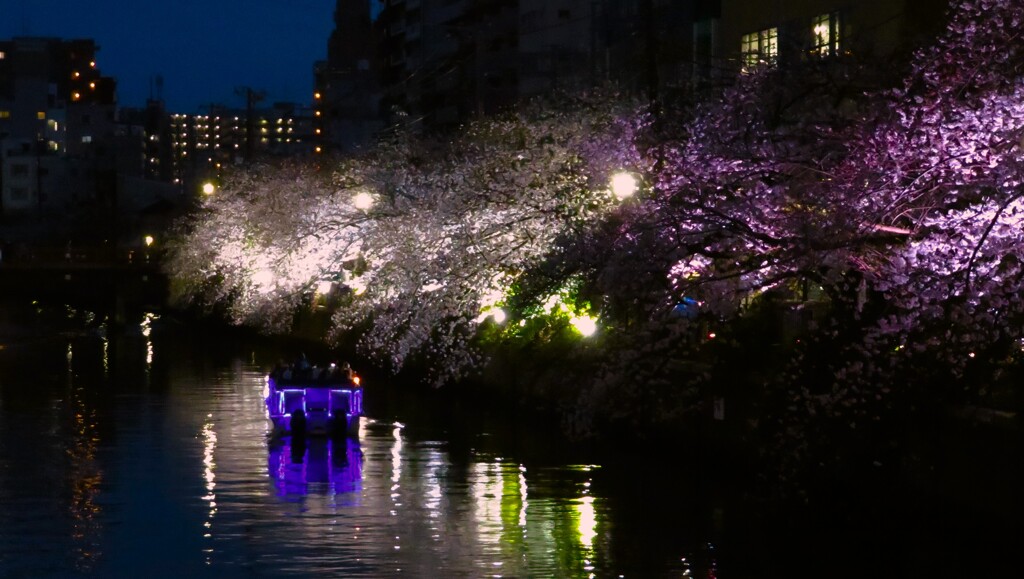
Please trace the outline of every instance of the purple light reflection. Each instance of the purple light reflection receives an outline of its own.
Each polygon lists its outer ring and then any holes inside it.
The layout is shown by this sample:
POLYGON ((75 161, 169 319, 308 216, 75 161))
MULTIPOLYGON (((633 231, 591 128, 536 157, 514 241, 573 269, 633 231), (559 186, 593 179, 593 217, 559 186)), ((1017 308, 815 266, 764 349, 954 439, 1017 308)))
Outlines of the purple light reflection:
POLYGON ((287 436, 272 440, 269 445, 268 460, 268 472, 274 483, 276 494, 284 498, 305 496, 311 494, 352 494, 354 498, 361 489, 363 455, 357 440, 351 438, 337 439, 318 437, 305 438, 287 436))

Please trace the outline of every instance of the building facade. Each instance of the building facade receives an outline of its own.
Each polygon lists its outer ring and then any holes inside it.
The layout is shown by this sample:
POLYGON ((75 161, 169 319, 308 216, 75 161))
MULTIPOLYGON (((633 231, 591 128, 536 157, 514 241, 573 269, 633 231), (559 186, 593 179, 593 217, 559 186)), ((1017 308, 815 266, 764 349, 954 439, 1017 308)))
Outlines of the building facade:
POLYGON ((0 192, 0 215, 63 213, 78 204, 92 202, 110 193, 104 171, 116 165, 115 148, 111 145, 116 133, 115 80, 102 75, 96 63, 98 48, 92 40, 69 40, 27 37, 0 41, 0 192))
POLYGON ((522 100, 557 90, 573 90, 610 83, 630 92, 653 99, 690 98, 704 86, 726 83, 736 74, 760 64, 777 64, 791 60, 855 54, 889 63, 934 36, 943 22, 946 0, 689 0, 381 0, 383 8, 376 25, 380 32, 378 44, 384 111, 400 111, 427 128, 452 128, 474 116, 496 112, 522 100))

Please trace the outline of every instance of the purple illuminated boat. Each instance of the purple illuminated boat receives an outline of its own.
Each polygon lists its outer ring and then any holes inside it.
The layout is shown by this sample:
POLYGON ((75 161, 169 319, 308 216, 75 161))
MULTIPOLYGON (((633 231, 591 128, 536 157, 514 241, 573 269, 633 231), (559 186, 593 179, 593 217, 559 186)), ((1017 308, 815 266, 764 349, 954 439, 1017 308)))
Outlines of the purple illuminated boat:
POLYGON ((362 415, 362 390, 359 377, 345 363, 340 366, 333 363, 325 367, 311 366, 303 360, 298 363, 277 368, 268 375, 264 392, 268 416, 272 423, 275 435, 290 434, 294 436, 317 435, 356 436, 359 426, 359 420, 362 415))

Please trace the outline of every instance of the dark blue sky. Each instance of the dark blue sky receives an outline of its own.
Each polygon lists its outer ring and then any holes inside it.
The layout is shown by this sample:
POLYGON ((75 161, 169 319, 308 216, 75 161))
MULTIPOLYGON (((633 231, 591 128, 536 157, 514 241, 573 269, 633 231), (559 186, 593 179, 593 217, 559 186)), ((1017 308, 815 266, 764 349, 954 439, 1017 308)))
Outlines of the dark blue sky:
POLYGON ((101 48, 96 63, 104 75, 117 78, 119 105, 141 106, 150 94, 153 77, 163 76, 163 97, 171 112, 194 113, 211 103, 240 106, 245 102, 235 94, 235 87, 247 86, 266 92, 266 103, 277 101, 312 102, 313 62, 326 58, 327 42, 333 26, 334 0, 0 0, 0 38, 27 36, 94 39, 101 48))

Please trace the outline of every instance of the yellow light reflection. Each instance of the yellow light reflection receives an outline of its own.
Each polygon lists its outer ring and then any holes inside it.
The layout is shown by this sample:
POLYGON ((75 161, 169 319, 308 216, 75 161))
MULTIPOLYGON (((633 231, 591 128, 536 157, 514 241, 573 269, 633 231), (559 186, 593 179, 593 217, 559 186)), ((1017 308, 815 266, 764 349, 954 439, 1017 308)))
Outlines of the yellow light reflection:
MULTIPOLYGON (((396 518, 398 515, 398 509, 402 506, 401 497, 401 486, 400 481, 402 470, 402 452, 403 444, 401 431, 404 425, 395 421, 393 431, 394 443, 391 450, 392 462, 391 492, 392 508, 389 513, 396 518)), ((400 539, 400 535, 395 535, 393 548, 396 550, 401 550, 400 539)))
POLYGON ((146 349, 147 353, 146 358, 146 366, 148 371, 153 361, 153 344, 150 338, 152 331, 153 323, 159 320, 160 315, 148 312, 144 314, 144 315, 140 325, 141 334, 146 338, 146 349))
POLYGON ((585 495, 576 501, 574 506, 578 516, 578 527, 581 545, 588 551, 592 550, 594 539, 597 535, 596 529, 597 523, 594 506, 594 497, 585 495))
MULTIPOLYGON (((206 495, 200 498, 208 504, 208 511, 207 520, 204 524, 205 531, 203 535, 204 539, 212 539, 212 523, 217 511, 215 487, 216 487, 216 465, 214 455, 216 449, 217 437, 211 415, 207 415, 207 422, 203 425, 201 433, 204 449, 203 465, 204 464, 203 476, 205 483, 206 495)), ((207 565, 212 564, 212 549, 208 548, 204 550, 207 565)))
POLYGON ((83 387, 75 385, 69 396, 73 412, 73 422, 67 452, 71 476, 67 479, 71 484, 68 508, 72 523, 71 534, 74 544, 75 565, 78 571, 90 574, 101 555, 99 537, 103 528, 99 520, 103 509, 98 500, 104 477, 96 456, 99 440, 96 410, 89 403, 83 387))

